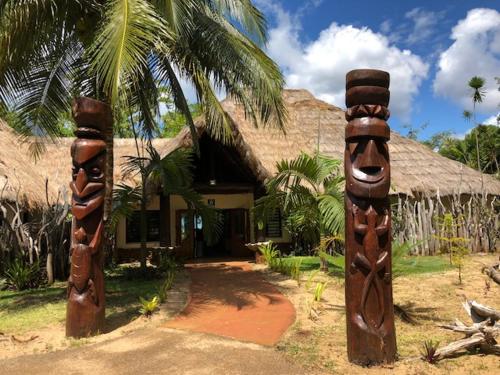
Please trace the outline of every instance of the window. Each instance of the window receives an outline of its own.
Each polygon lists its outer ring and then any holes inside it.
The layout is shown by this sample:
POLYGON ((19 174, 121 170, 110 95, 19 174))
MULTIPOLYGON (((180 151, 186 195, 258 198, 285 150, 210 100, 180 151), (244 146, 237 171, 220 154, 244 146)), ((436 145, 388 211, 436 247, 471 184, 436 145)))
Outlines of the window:
POLYGON ((266 230, 266 237, 273 238, 281 238, 282 236, 282 230, 281 213, 280 209, 276 209, 273 213, 270 213, 267 219, 266 230))
MULTIPOLYGON (((146 212, 146 223, 147 233, 146 238, 148 242, 155 242, 160 240, 160 210, 151 210, 146 212)), ((130 218, 126 218, 126 242, 129 243, 140 242, 140 211, 135 211, 130 218)))

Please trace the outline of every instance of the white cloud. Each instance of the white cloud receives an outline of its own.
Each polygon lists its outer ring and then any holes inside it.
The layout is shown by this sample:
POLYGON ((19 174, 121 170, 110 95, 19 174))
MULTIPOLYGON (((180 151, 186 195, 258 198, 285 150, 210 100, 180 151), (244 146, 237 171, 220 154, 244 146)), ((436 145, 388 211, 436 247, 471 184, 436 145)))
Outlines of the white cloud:
POLYGON ((301 43, 299 36, 301 29, 300 22, 274 3, 272 9, 277 17, 278 23, 277 27, 271 30, 268 46, 268 53, 284 70, 288 88, 304 88, 310 90, 313 94, 326 101, 339 106, 344 106, 345 88, 345 74, 352 69, 361 68, 372 68, 386 70, 391 74, 391 102, 390 107, 393 114, 407 121, 411 113, 413 97, 417 94, 422 80, 427 76, 428 66, 420 57, 407 50, 403 50, 391 45, 387 37, 373 31, 366 27, 358 28, 351 25, 340 25, 334 22, 326 29, 321 32, 317 39, 305 44, 301 43))
POLYGON ((495 125, 500 126, 498 121, 500 117, 500 112, 495 115, 493 115, 487 118, 483 121, 482 120, 482 124, 487 125, 495 125))
POLYGON ((434 82, 434 92, 438 95, 448 98, 466 108, 472 108, 471 92, 467 85, 468 80, 473 76, 480 76, 486 79, 484 101, 477 106, 478 111, 484 113, 490 113, 497 110, 500 100, 500 93, 494 77, 500 75, 500 12, 493 9, 476 8, 469 11, 465 19, 460 20, 452 30, 451 38, 454 42, 448 49, 441 53, 438 64, 438 70, 434 82))
POLYGON ((435 28, 440 20, 444 17, 444 12, 437 12, 427 11, 420 8, 414 8, 405 14, 405 18, 411 20, 413 24, 412 29, 407 38, 407 43, 411 44, 415 44, 423 41, 433 36, 435 32, 435 28))

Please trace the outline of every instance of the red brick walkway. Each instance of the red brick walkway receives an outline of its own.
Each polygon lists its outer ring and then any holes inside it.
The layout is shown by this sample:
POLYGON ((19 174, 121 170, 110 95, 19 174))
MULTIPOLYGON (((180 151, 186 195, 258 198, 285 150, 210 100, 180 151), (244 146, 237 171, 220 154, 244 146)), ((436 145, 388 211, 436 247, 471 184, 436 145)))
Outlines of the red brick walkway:
POLYGON ((282 335, 295 320, 295 311, 291 302, 272 285, 267 282, 258 273, 251 271, 251 265, 247 262, 225 262, 223 263, 208 263, 188 265, 192 281, 190 301, 185 310, 176 318, 166 323, 166 327, 184 329, 198 332, 209 333, 264 345, 273 345, 277 343, 282 335))

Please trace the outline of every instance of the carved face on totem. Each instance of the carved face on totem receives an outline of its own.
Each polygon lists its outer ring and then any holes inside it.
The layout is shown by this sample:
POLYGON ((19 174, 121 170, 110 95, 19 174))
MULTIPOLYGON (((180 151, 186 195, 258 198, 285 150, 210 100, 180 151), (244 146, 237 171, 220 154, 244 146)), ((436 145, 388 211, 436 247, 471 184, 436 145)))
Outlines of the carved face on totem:
POLYGON ((81 220, 97 209, 103 206, 105 189, 104 173, 105 163, 105 152, 106 146, 104 141, 99 139, 84 139, 78 138, 73 144, 71 151, 73 161, 72 180, 70 186, 73 193, 72 200, 72 212, 76 219, 81 220))
POLYGON ((374 117, 366 117, 356 119, 350 122, 346 130, 345 168, 346 180, 346 189, 357 197, 366 198, 383 198, 388 194, 390 186, 390 178, 389 155, 387 141, 389 138, 389 130, 385 121, 374 117))

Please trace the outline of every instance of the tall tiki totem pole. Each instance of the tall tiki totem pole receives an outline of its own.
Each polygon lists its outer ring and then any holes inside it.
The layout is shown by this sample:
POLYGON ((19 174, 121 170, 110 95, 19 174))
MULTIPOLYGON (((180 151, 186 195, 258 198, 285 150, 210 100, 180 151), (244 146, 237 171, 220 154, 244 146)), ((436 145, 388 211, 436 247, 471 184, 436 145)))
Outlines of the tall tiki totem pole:
POLYGON ((345 200, 346 212, 346 230, 345 237, 346 249, 345 286, 348 356, 351 362, 365 366, 394 362, 396 357, 396 343, 392 294, 391 253, 391 215, 388 194, 390 186, 390 165, 387 141, 390 137, 390 130, 386 122, 390 114, 388 109, 389 97, 389 74, 383 71, 373 70, 353 70, 346 75, 346 118, 348 122, 345 133, 346 144, 345 153, 345 166, 346 188, 345 200))
POLYGON ((76 138, 71 147, 71 154, 73 163, 71 188, 72 194, 72 210, 73 218, 71 230, 71 246, 70 250, 71 268, 68 283, 68 298, 66 322, 66 335, 72 337, 84 337, 95 334, 103 330, 105 311, 105 303, 102 244, 103 240, 103 212, 105 191, 106 145, 104 139, 104 132, 107 126, 112 126, 112 115, 110 107, 104 103, 86 98, 77 98, 74 103, 72 109, 77 128, 75 132, 76 138))

